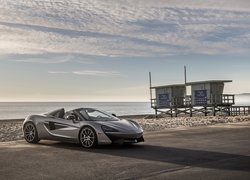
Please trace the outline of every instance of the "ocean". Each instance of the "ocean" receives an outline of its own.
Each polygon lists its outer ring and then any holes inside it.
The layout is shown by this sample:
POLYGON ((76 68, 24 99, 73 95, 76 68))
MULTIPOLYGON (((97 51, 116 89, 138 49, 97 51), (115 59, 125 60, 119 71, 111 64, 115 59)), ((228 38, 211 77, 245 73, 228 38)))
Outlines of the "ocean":
MULTIPOLYGON (((110 113, 114 113, 119 116, 126 115, 152 114, 154 113, 150 106, 150 102, 0 102, 0 119, 14 119, 25 118, 27 115, 44 113, 55 109, 64 107, 66 111, 76 108, 83 107, 91 107, 106 111, 110 113)), ((235 95, 235 105, 250 106, 250 95, 235 95)))
POLYGON ((91 107, 99 109, 110 113, 114 113, 119 116, 124 115, 151 114, 155 112, 151 109, 149 102, 0 102, 0 120, 3 119, 13 119, 24 118, 29 115, 32 114, 38 114, 43 113, 54 110, 60 108, 64 107, 66 111, 69 110, 76 108, 83 107, 91 107))

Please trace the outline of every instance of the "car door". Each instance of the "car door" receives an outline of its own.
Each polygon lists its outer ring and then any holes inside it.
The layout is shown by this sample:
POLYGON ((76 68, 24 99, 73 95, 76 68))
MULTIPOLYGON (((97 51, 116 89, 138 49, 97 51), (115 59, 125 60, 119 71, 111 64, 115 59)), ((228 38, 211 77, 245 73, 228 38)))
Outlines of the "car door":
POLYGON ((67 141, 77 141, 78 139, 78 135, 79 131, 80 123, 79 121, 75 121, 59 118, 54 118, 50 120, 44 122, 44 124, 50 136, 50 139, 54 140, 67 141))

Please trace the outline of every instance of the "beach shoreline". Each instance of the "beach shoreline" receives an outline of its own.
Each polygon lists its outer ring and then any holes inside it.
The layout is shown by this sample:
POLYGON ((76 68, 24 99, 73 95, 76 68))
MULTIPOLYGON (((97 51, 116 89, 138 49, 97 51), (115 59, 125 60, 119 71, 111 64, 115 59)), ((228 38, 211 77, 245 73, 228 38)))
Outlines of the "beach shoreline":
MULTIPOLYGON (((186 116, 180 117, 164 117, 158 118, 156 119, 153 114, 149 115, 148 114, 146 115, 136 115, 118 116, 121 118, 132 119, 138 122, 143 128, 145 132, 155 131, 159 131, 171 128, 195 127, 213 125, 223 123, 236 123, 250 121, 250 115, 246 116, 240 115, 242 116, 198 116, 190 117, 186 116)), ((5 120, 0 120, 0 142, 12 141, 19 140, 23 139, 22 124, 24 120, 25 119, 3 119, 5 120)))

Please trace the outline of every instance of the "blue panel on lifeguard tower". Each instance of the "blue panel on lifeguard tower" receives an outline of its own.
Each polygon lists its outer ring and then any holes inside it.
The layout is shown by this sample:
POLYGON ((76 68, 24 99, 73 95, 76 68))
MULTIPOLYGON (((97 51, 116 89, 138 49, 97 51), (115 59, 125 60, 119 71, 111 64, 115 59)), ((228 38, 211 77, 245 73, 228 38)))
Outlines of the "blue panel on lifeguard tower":
POLYGON ((158 94, 158 98, 159 102, 158 103, 159 107, 168 107, 170 104, 169 98, 169 94, 158 94))
POLYGON ((207 90, 197 90, 193 91, 195 92, 195 105, 206 105, 207 103, 207 90))

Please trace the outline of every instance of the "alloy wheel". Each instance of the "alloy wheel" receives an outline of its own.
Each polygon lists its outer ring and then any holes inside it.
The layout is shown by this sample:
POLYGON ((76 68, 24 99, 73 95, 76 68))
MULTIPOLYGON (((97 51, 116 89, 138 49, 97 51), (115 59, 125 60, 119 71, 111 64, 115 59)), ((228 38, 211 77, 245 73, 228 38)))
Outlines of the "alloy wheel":
POLYGON ((95 133, 93 129, 89 127, 86 127, 82 129, 80 135, 80 141, 82 146, 86 148, 90 148, 94 146, 95 146, 96 142, 96 137, 95 133))
POLYGON ((34 124, 32 123, 27 123, 26 125, 25 123, 24 130, 24 137, 26 141, 30 143, 34 143, 38 142, 38 140, 36 128, 34 124))

